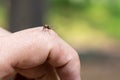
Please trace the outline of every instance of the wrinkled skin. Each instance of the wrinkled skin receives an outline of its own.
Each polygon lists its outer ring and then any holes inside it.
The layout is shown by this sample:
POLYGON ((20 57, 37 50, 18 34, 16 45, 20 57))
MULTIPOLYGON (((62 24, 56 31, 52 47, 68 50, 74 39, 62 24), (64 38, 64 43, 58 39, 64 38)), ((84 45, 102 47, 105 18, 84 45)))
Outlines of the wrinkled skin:
POLYGON ((59 80, 60 77, 60 80, 81 80, 80 77, 80 63, 78 55, 76 51, 58 36, 53 30, 49 29, 43 29, 43 27, 36 27, 38 28, 33 28, 20 31, 13 33, 8 32, 2 29, 0 29, 0 79, 5 80, 6 80, 14 76, 18 73, 25 77, 29 79, 38 80, 59 80))

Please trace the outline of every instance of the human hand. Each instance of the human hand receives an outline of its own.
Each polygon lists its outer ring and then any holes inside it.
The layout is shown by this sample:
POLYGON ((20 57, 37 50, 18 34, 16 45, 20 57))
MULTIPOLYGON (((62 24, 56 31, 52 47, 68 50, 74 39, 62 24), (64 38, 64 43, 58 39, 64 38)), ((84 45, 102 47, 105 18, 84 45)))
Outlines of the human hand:
POLYGON ((79 58, 75 50, 72 48, 59 37, 54 31, 50 30, 43 30, 42 26, 37 28, 34 28, 21 31, 14 33, 11 34, 1 38, 0 39, 0 78, 5 79, 11 77, 11 75, 16 74, 14 73, 19 73, 25 77, 32 79, 39 80, 57 80, 56 78, 56 74, 58 74, 61 80, 80 80, 80 65, 79 58))
POLYGON ((0 27, 0 38, 2 38, 2 37, 12 34, 8 31, 7 31, 0 27))

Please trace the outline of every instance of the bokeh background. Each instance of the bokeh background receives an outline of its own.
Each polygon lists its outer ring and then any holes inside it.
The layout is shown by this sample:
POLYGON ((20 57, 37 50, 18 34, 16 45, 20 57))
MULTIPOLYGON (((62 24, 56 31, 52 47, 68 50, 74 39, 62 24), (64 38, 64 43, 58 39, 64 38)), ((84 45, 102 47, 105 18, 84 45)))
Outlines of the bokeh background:
POLYGON ((9 30, 13 32, 16 31, 32 27, 35 27, 40 26, 44 24, 48 24, 52 26, 52 29, 56 31, 62 38, 77 50, 80 56, 81 60, 81 74, 82 80, 119 80, 120 78, 120 0, 0 0, 0 26, 9 30))

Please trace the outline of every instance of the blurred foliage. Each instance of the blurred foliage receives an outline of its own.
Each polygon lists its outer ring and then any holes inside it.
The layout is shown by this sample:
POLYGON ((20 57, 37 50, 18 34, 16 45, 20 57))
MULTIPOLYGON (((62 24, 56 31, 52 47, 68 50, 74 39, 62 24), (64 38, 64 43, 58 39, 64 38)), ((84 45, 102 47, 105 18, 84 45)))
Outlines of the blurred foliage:
POLYGON ((60 29, 61 28, 57 29, 57 28, 55 29, 62 34, 60 35, 64 36, 65 32, 67 32, 66 34, 70 31, 72 33, 76 31, 78 31, 74 36, 78 34, 78 35, 82 34, 83 31, 85 31, 84 35, 85 34, 89 33, 88 34, 92 33, 97 31, 98 32, 106 33, 106 35, 110 36, 110 37, 119 39, 120 37, 120 0, 50 0, 51 4, 51 8, 49 10, 48 15, 49 19, 48 22, 53 25, 57 27, 60 27, 62 28, 61 32, 60 29), (61 33, 62 31, 63 33, 63 34, 61 33), (73 28, 74 26, 74 30, 73 28), (73 30, 70 30, 71 29, 73 30), (90 33, 89 32, 90 30, 90 33))
POLYGON ((6 7, 6 2, 8 1, 5 0, 0 0, 0 27, 7 27, 8 25, 8 8, 7 10, 8 4, 6 7))
MULTIPOLYGON (((47 16, 46 20, 47 20, 49 24, 51 24, 58 33, 67 40, 71 42, 72 43, 76 42, 76 44, 80 41, 85 41, 85 40, 89 41, 91 37, 91 41, 94 40, 99 40, 98 38, 99 36, 103 36, 102 38, 104 38, 104 36, 102 35, 106 35, 111 37, 115 39, 119 39, 120 37, 120 0, 48 0, 48 2, 50 5, 50 7, 47 13, 47 16)), ((7 25, 8 27, 7 22, 9 17, 8 12, 8 7, 10 6, 5 4, 10 1, 4 0, 0 0, 0 26, 6 27, 7 25)))

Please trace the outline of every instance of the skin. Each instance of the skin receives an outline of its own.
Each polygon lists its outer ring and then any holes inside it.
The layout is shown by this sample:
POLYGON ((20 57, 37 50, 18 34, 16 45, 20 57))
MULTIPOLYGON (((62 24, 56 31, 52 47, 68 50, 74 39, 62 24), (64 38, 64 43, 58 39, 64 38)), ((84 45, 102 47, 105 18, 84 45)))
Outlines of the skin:
POLYGON ((50 29, 43 30, 43 27, 36 27, 38 28, 33 28, 20 31, 13 33, 8 32, 2 29, 0 29, 0 79, 5 80, 10 79, 8 78, 12 77, 18 73, 27 78, 28 78, 27 80, 31 79, 34 80, 75 80, 81 80, 80 77, 80 62, 79 57, 76 51, 63 40, 52 30, 50 29))

